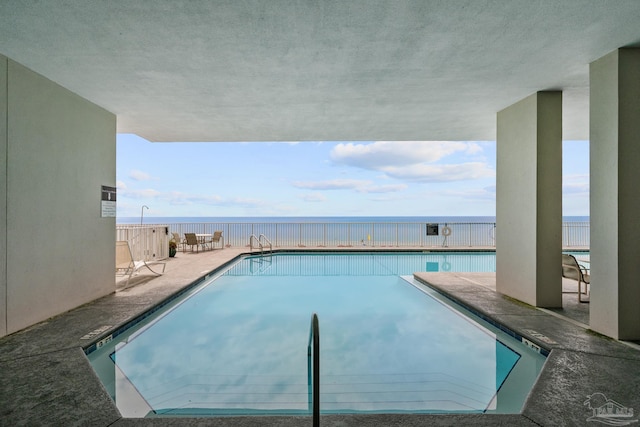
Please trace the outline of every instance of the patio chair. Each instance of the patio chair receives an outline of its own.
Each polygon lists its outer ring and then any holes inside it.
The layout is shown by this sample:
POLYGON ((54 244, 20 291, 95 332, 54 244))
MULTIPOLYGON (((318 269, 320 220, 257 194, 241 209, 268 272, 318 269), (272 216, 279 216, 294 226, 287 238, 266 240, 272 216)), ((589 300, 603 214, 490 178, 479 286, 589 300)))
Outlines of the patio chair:
POLYGON ((199 247, 204 244, 197 237, 195 233, 185 233, 185 241, 184 245, 186 246, 190 246, 191 248, 192 253, 195 245, 196 251, 197 252, 199 252, 199 247))
POLYGON ((224 232, 220 231, 214 231, 214 233, 210 241, 206 242, 210 244, 212 249, 217 246, 218 243, 221 243, 221 250, 224 246, 224 239, 222 233, 224 232))
POLYGON ((159 276, 164 273, 166 266, 166 262, 156 261, 146 261, 142 260, 138 261, 134 261, 128 241, 116 241, 116 275, 119 271, 124 276, 128 276, 125 286, 128 286, 130 280, 133 274, 144 267, 148 268, 152 273, 159 276), (158 272, 152 269, 149 265, 162 265, 162 272, 158 272))
POLYGON ((589 300, 583 300, 582 297, 583 294, 582 289, 582 283, 585 283, 585 288, 584 295, 589 295, 589 290, 590 280, 589 269, 578 263, 576 259, 573 255, 566 254, 562 254, 562 277, 578 281, 578 292, 579 302, 584 303, 589 303, 589 300))
POLYGON ((181 246, 184 253, 184 248, 186 241, 186 240, 181 238, 179 233, 175 232, 172 232, 173 239, 176 243, 177 248, 178 250, 181 246))

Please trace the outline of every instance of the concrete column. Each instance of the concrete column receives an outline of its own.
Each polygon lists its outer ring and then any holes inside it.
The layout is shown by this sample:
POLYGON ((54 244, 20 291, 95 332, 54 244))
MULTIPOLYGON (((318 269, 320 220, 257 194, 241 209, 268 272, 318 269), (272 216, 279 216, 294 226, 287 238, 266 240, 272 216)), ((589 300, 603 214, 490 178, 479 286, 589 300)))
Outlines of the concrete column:
POLYGON ((497 150, 496 257, 496 283, 497 291, 532 305, 542 307, 562 307, 561 259, 562 237, 562 93, 555 91, 536 93, 499 112, 497 116, 497 150))
POLYGON ((640 196, 638 192, 640 180, 640 49, 619 49, 593 62, 590 66, 590 152, 591 282, 590 327, 596 331, 615 338, 633 340, 640 339, 640 222, 640 196))
POLYGON ((0 336, 12 333, 115 291, 115 218, 101 216, 101 189, 103 185, 115 187, 116 131, 116 116, 8 58, 0 56, 0 213, 0 336))
POLYGON ((7 70, 8 58, 0 54, 0 337, 7 335, 7 220, 6 222, 7 214, 7 70))

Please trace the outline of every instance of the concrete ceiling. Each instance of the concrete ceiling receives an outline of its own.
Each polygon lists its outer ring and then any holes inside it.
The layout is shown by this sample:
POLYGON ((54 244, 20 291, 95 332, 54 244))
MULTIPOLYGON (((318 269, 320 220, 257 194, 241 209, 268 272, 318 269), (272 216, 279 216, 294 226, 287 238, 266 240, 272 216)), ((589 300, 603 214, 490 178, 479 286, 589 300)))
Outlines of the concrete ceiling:
POLYGON ((369 0, 1 0, 0 5, 0 52, 117 115, 119 132, 134 133, 153 141, 439 140, 495 140, 496 112, 539 90, 564 90, 564 139, 588 139, 588 63, 620 47, 638 46, 640 39, 640 0, 553 0, 447 0, 383 1, 369 0))

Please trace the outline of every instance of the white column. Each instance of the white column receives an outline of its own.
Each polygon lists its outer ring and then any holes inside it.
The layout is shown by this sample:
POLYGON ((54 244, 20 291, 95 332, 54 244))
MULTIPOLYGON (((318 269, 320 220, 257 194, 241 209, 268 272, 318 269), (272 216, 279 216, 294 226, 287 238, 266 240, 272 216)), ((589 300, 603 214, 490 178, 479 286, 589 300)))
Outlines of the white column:
POLYGON ((615 338, 634 340, 640 339, 640 120, 640 49, 619 49, 593 62, 590 66, 590 206, 591 228, 590 244, 591 256, 591 282, 590 327, 596 331, 615 338))
POLYGON ((0 229, 0 238, 6 246, 0 253, 6 264, 0 280, 0 301, 6 307, 0 313, 5 324, 0 335, 9 334, 115 291, 115 217, 101 217, 101 185, 115 186, 116 134, 116 116, 10 59, 1 57, 0 75, 4 72, 7 81, 0 85, 6 93, 0 92, 0 119, 5 127, 0 142, 1 159, 0 198, 5 200, 0 229))
MULTIPOLYGON (((0 54, 0 218, 6 219, 7 214, 7 110, 7 67, 8 59, 4 56, 0 54)), ((6 320, 7 312, 7 226, 6 220, 0 221, 0 337, 7 335, 7 324, 6 320)))
POLYGON ((497 227, 496 236, 496 283, 497 291, 532 305, 543 307, 562 307, 561 257, 562 241, 562 93, 555 91, 536 93, 499 112, 497 116, 497 191, 496 214, 497 227))

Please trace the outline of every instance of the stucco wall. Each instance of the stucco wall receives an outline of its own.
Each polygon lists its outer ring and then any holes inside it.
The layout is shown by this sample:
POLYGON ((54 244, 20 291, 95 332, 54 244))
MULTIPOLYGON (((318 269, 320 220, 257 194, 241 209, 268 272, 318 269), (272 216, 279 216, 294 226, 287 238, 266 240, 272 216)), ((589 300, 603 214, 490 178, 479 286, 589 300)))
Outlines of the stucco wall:
POLYGON ((533 304, 535 300, 535 263, 529 261, 535 259, 535 244, 536 198, 531 196, 531 188, 535 191, 537 158, 536 149, 536 116, 530 112, 535 110, 537 102, 536 97, 532 96, 498 113, 497 140, 497 182, 496 219, 497 223, 496 234, 496 282, 497 290, 520 300, 533 304), (515 236, 519 236, 519 241, 515 241, 515 236))
POLYGON ((539 92, 499 112, 497 119, 497 149, 496 254, 496 285, 498 291, 533 305, 545 307, 557 307, 562 305, 561 282, 561 271, 562 177, 562 92, 539 92))
POLYGON ((7 327, 7 276, 6 263, 7 259, 6 254, 7 233, 6 210, 7 194, 6 190, 7 182, 6 176, 7 158, 7 131, 6 127, 7 119, 7 65, 8 59, 0 54, 0 336, 6 335, 7 327))
POLYGON ((615 338, 640 340, 640 311, 637 306, 640 299, 640 285, 638 281, 640 274, 640 198, 637 194, 637 188, 640 181, 640 145, 638 141, 640 129, 640 49, 620 49, 590 64, 591 123, 590 128, 590 179, 591 251, 591 284, 590 325, 592 329, 615 338))
POLYGON ((114 291, 115 239, 115 218, 102 218, 100 207, 101 185, 115 186, 115 143, 116 119, 114 115, 9 59, 7 63, 6 130, 7 159, 6 212, 6 333, 11 333, 114 291))

